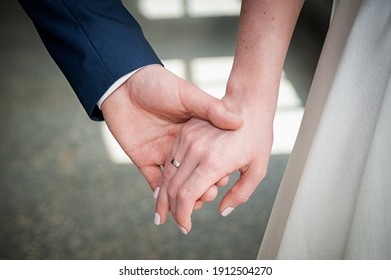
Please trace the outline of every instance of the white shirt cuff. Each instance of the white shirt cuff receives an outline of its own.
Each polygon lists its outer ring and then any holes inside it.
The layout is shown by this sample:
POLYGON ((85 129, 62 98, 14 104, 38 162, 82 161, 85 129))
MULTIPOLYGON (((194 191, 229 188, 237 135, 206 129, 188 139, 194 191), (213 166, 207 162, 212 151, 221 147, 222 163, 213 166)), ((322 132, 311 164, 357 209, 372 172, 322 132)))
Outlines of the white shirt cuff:
POLYGON ((98 108, 101 109, 101 106, 106 99, 117 89, 125 82, 134 74, 141 69, 145 67, 141 67, 121 77, 110 86, 110 87, 103 95, 99 100, 97 103, 98 108))

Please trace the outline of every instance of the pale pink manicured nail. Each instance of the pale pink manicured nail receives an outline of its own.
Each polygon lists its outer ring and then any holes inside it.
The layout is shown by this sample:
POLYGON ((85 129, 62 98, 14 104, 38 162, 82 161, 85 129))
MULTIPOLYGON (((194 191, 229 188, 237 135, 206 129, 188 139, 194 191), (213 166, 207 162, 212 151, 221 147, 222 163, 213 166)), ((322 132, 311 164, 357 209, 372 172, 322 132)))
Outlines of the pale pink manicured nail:
POLYGON ((153 195, 154 199, 156 200, 158 197, 160 191, 160 187, 157 187, 154 192, 153 195))
POLYGON ((189 233, 185 230, 187 229, 182 228, 184 227, 179 226, 180 231, 185 235, 186 235, 189 233))
POLYGON ((161 218, 159 214, 157 213, 155 213, 154 221, 155 225, 160 225, 161 218))
POLYGON ((221 213, 222 216, 225 217, 229 215, 235 208, 231 207, 228 207, 224 209, 221 213))

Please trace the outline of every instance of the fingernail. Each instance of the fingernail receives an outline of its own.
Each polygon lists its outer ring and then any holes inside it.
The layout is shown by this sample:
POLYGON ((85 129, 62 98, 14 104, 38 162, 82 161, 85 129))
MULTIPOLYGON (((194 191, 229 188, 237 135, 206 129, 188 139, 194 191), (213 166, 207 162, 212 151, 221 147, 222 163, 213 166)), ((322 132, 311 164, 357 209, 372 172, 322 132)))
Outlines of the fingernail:
POLYGON ((229 215, 235 208, 231 207, 228 207, 224 209, 221 213, 222 216, 225 217, 229 215))
POLYGON ((153 195, 154 199, 156 200, 158 197, 160 191, 160 187, 157 187, 154 192, 153 195))
POLYGON ((155 213, 154 221, 155 225, 160 225, 161 218, 159 214, 157 213, 155 213))
POLYGON ((185 230, 187 229, 182 228, 184 227, 179 226, 180 231, 185 235, 186 235, 189 233, 185 230))

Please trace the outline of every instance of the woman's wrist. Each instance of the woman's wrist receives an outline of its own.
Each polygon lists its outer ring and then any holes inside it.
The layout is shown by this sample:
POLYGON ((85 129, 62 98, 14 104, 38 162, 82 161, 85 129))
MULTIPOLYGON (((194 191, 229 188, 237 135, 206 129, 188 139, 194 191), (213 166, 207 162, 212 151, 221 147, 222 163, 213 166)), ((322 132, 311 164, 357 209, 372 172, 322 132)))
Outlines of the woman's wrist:
POLYGON ((260 116, 264 118, 268 115, 273 118, 276 110, 279 86, 279 81, 271 83, 269 82, 249 81, 245 79, 238 79, 230 78, 230 79, 227 85, 226 95, 222 98, 227 107, 233 112, 245 117, 243 114, 250 114, 255 117, 260 116))

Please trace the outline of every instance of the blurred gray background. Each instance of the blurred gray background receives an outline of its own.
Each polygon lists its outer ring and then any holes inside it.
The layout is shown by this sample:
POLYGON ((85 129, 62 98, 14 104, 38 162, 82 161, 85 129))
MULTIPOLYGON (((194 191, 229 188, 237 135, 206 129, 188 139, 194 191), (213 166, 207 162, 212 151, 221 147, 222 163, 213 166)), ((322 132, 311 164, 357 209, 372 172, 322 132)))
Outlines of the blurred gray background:
MULTIPOLYGON (((267 176, 247 203, 237 209, 228 217, 222 219, 217 210, 219 200, 236 177, 231 178, 229 185, 223 189, 215 202, 207 204, 193 215, 193 229, 188 236, 182 235, 171 218, 165 224, 158 227, 153 224, 154 200, 146 182, 135 167, 121 155, 103 124, 89 120, 67 82, 44 48, 32 24, 16 1, 6 0, 0 2, 0 33, 0 82, 1 86, 0 119, 0 259, 254 259, 257 254, 274 200, 297 130, 330 17, 331 0, 306 1, 289 50, 280 96, 281 100, 276 119, 276 135, 279 139, 274 147, 267 176)), ((131 1, 122 1, 138 20, 151 44, 169 69, 217 96, 222 96, 234 51, 240 1, 234 0, 147 0, 131 1)))

